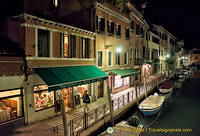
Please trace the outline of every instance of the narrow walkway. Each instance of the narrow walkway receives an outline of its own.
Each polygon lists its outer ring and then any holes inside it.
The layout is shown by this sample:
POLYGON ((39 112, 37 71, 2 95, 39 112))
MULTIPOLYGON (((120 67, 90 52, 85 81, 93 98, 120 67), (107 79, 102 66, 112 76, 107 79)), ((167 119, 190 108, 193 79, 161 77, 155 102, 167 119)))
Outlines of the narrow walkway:
MULTIPOLYGON (((7 130, 0 130, 0 135, 3 136, 10 136, 8 135, 17 136, 37 136, 41 135, 46 136, 46 135, 51 136, 56 136, 57 134, 52 133, 49 131, 43 131, 55 126, 62 124, 62 116, 60 115, 55 117, 54 117, 44 120, 41 121, 33 124, 27 125, 24 126, 17 129, 7 130)), ((83 105, 82 107, 75 109, 66 113, 67 117, 67 120, 70 120, 81 115, 83 115, 83 107, 84 109, 83 105)), ((100 98, 95 102, 89 104, 88 106, 90 110, 96 109, 96 108, 101 106, 102 105, 106 103, 108 103, 108 101, 107 97, 103 98, 100 98)), ((123 91, 112 95, 112 99, 114 99, 134 89, 134 87, 131 87, 123 91)), ((150 82, 158 77, 161 74, 156 74, 158 75, 151 76, 147 78, 147 82, 150 82)))

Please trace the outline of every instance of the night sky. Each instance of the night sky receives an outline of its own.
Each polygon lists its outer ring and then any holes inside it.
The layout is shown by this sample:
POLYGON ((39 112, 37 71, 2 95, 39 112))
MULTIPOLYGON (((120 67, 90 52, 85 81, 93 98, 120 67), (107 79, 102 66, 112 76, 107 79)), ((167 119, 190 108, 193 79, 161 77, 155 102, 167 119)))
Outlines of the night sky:
POLYGON ((147 5, 144 11, 144 16, 146 20, 151 22, 155 24, 161 25, 164 27, 176 37, 177 37, 181 38, 185 40, 185 45, 187 48, 196 47, 200 47, 200 39, 199 35, 200 29, 200 14, 199 1, 197 0, 147 0, 132 0, 130 1, 137 3, 135 4, 139 5, 147 1, 147 5))

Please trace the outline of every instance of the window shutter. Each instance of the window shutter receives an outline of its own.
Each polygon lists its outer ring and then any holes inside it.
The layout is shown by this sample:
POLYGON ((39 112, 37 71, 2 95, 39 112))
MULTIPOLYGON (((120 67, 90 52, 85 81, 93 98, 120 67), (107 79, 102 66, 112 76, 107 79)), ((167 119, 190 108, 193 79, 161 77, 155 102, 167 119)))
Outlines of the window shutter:
POLYGON ((91 39, 87 38, 87 58, 90 58, 90 40, 91 39))
POLYGON ((103 18, 101 18, 101 27, 100 28, 102 32, 105 32, 105 19, 103 18))
POLYGON ((60 33, 60 48, 61 46, 60 51, 60 55, 63 59, 64 55, 64 34, 62 33, 60 33))
POLYGON ((73 56, 71 56, 75 58, 76 56, 76 36, 73 36, 73 56))
POLYGON ((114 22, 111 22, 111 33, 114 34, 114 22))
POLYGON ((99 25, 98 20, 98 16, 96 16, 96 30, 100 30, 99 29, 98 23, 99 25))
POLYGON ((109 26, 109 21, 107 19, 107 33, 110 33, 109 26))

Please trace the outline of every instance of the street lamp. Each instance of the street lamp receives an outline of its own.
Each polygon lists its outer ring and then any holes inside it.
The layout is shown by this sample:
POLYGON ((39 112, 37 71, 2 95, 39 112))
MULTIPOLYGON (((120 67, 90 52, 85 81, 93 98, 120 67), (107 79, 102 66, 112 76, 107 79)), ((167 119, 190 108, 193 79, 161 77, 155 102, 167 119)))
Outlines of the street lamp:
POLYGON ((166 55, 168 59, 170 56, 168 53, 167 55, 166 55))
POLYGON ((116 50, 118 53, 121 52, 121 48, 119 46, 116 50))

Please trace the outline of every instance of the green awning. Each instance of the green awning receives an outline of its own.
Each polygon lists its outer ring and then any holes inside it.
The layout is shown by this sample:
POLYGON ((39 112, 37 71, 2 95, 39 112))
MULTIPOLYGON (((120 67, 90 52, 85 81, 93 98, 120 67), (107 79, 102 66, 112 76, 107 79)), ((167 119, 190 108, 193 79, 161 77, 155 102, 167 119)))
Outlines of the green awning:
POLYGON ((155 63, 156 65, 160 66, 161 64, 162 63, 159 62, 155 63))
POLYGON ((153 65, 153 63, 149 62, 145 62, 145 64, 153 65))
POLYGON ((135 69, 129 68, 131 69, 123 69, 111 70, 110 72, 114 73, 118 75, 121 75, 122 78, 127 76, 136 75, 140 73, 140 71, 135 69))
POLYGON ((49 91, 54 91, 65 88, 91 83, 107 79, 108 75, 103 72, 100 70, 95 66, 78 66, 76 67, 71 67, 53 68, 34 68, 34 71, 42 78, 44 82, 48 85, 49 91))

